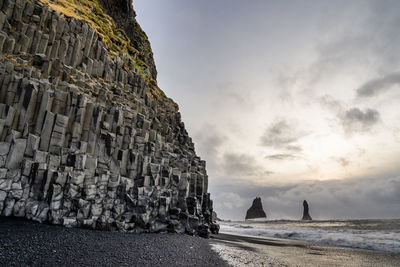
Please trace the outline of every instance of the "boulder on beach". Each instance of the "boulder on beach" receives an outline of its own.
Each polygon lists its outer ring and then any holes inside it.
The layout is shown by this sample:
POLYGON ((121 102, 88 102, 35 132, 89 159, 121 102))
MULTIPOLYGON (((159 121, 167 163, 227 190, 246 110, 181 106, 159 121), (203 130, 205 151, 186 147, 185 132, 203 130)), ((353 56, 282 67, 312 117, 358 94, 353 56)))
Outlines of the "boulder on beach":
POLYGON ((261 199, 260 197, 256 197, 253 201, 253 203, 252 205, 247 211, 245 219, 246 219, 265 218, 267 217, 266 214, 263 209, 261 199))
POLYGON ((303 211, 303 216, 302 220, 312 220, 312 219, 309 213, 309 208, 308 204, 306 200, 304 200, 303 203, 304 210, 303 211))

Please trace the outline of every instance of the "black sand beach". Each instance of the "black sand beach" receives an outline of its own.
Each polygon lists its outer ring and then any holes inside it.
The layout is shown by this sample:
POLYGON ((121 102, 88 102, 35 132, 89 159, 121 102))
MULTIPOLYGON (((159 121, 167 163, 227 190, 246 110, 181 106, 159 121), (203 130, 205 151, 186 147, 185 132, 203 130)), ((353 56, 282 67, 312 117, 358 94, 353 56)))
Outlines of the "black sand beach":
POLYGON ((133 234, 117 232, 98 231, 75 228, 68 228, 43 224, 24 220, 0 217, 0 266, 228 266, 210 247, 209 240, 193 236, 174 234, 133 234))
POLYGON ((98 231, 47 225, 20 219, 0 217, 0 266, 228 266, 228 264, 235 266, 400 266, 400 255, 348 248, 320 245, 305 242, 279 239, 273 239, 225 234, 220 234, 208 239, 185 235, 173 234, 135 234, 115 232, 98 231))

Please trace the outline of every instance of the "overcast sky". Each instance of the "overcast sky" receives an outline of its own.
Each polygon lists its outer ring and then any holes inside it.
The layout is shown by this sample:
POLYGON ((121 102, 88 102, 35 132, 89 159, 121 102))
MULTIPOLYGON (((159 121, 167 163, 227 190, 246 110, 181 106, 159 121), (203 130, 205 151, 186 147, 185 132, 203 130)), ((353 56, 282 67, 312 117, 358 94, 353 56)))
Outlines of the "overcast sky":
POLYGON ((138 20, 151 42, 158 71, 158 85, 179 104, 184 122, 196 145, 196 152, 207 161, 210 188, 216 212, 223 219, 243 219, 255 196, 261 196, 268 218, 301 218, 303 198, 309 200, 311 216, 317 219, 344 218, 400 218, 400 1, 394 0, 331 1, 311 0, 304 1, 230 0, 133 0, 138 20))

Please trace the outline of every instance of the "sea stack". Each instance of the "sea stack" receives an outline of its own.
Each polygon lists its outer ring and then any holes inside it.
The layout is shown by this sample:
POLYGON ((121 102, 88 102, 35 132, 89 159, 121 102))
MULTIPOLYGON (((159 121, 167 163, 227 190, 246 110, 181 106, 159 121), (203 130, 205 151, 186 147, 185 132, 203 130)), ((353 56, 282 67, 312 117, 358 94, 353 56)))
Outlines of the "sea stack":
POLYGON ((303 216, 302 220, 312 220, 312 219, 309 213, 309 208, 308 204, 306 200, 304 200, 303 203, 304 210, 303 211, 303 216))
POLYGON ((157 232, 164 231, 193 234, 206 237, 218 228, 211 220, 213 205, 208 192, 208 176, 206 170, 206 162, 196 155, 194 144, 183 123, 177 104, 165 95, 157 85, 157 73, 149 40, 136 20, 131 0, 87 0, 83 1, 31 0, 0 0, 0 216, 24 217, 31 220, 72 227, 140 232, 157 232))
POLYGON ((246 219, 265 218, 267 217, 266 214, 263 209, 261 199, 260 197, 256 197, 253 201, 253 203, 252 205, 247 211, 245 219, 246 219))

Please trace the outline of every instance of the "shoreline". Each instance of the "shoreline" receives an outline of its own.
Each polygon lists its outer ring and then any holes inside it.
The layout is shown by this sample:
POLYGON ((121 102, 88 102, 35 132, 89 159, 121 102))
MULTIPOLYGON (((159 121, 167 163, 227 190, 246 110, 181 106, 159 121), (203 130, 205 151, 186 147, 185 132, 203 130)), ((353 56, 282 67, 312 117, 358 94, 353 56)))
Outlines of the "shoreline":
POLYGON ((354 248, 400 254, 400 219, 385 219, 383 220, 352 220, 308 221, 288 221, 252 223, 247 222, 220 223, 220 233, 246 235, 259 237, 295 240, 325 245, 354 248))
POLYGON ((0 266, 155 266, 279 266, 400 266, 400 254, 387 253, 354 248, 325 245, 287 239, 269 238, 223 233, 213 235, 208 239, 182 234, 161 233, 157 234, 140 234, 73 228, 44 224, 18 218, 0 217, 0 266))
POLYGON ((212 236, 211 243, 213 250, 217 251, 222 258, 230 264, 234 266, 400 266, 400 254, 389 253, 370 250, 320 244, 302 241, 284 239, 248 236, 244 235, 219 233, 221 234, 212 236))

